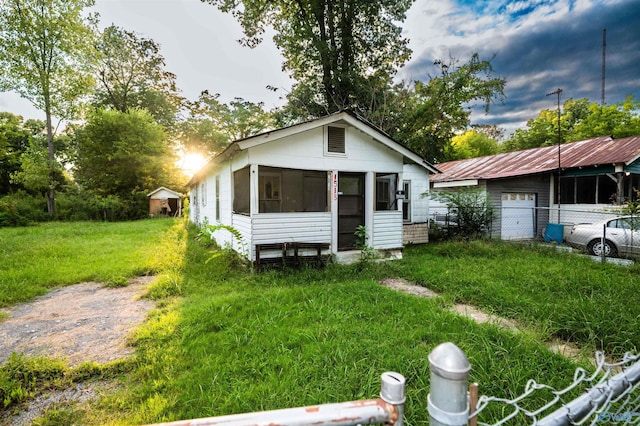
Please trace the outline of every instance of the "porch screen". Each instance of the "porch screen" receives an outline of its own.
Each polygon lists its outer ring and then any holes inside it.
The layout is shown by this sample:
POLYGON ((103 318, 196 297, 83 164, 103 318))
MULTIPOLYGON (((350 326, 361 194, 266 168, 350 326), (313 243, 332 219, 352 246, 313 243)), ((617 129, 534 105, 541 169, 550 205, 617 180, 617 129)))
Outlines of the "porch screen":
MULTIPOLYGON (((617 184, 614 177, 610 174, 600 174, 598 175, 576 176, 563 176, 561 179, 561 198, 560 200, 562 204, 615 204, 618 202, 617 197, 617 184)), ((629 200, 634 200, 638 197, 634 190, 634 184, 640 183, 632 176, 625 176, 623 183, 624 193, 622 202, 629 200)), ((554 196, 556 191, 554 187, 554 196)))
POLYGON ((259 213, 299 212, 323 212, 328 211, 328 200, 329 194, 328 189, 327 172, 279 168, 259 166, 259 213))

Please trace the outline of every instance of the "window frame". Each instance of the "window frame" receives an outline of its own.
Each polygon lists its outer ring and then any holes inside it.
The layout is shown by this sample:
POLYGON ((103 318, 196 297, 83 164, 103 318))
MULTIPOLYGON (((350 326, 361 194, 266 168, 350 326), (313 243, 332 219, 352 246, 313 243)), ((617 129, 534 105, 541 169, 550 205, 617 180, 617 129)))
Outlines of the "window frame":
POLYGON ((411 180, 403 180, 402 186, 404 193, 404 199, 402 200, 403 212, 403 222, 408 223, 412 222, 411 205, 411 195, 410 197, 411 189, 411 180))
POLYGON ((399 173, 375 173, 375 183, 374 206, 374 211, 393 211, 398 210, 396 195, 398 189, 399 173), (388 187, 383 191, 379 191, 379 184, 383 184, 388 181, 388 187), (382 203, 386 203, 386 208, 381 208, 382 203), (382 192, 386 197, 383 198, 380 193, 382 192), (386 176, 393 177, 393 179, 389 178, 385 179, 386 176))

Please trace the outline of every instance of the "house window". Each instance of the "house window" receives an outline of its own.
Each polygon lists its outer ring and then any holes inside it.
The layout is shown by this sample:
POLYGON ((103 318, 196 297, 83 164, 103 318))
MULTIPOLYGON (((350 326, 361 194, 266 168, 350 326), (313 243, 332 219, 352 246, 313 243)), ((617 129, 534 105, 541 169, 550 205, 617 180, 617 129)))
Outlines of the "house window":
POLYGON ((345 135, 346 131, 345 128, 341 127, 327 126, 327 152, 334 154, 345 154, 345 135))
POLYGON ((259 213, 299 212, 323 212, 328 211, 328 194, 327 173, 323 171, 314 171, 278 168, 260 166, 258 183, 259 189, 259 213))
POLYGON ((411 191, 411 186, 410 181, 403 181, 404 200, 403 201, 403 222, 411 222, 411 201, 410 197, 411 191))
POLYGON ((395 202, 395 195, 397 188, 397 174, 393 173, 389 174, 376 174, 376 188, 375 201, 376 211, 393 210, 398 208, 395 202))
POLYGON ((200 186, 200 189, 202 206, 206 206, 207 202, 206 189, 206 183, 202 183, 200 186))
POLYGON ((215 195, 216 199, 215 212, 215 217, 217 221, 220 221, 220 180, 219 176, 216 176, 215 181, 215 195))
POLYGON ((233 209, 235 213, 250 215, 250 171, 249 166, 245 168, 234 172, 234 190, 233 209))

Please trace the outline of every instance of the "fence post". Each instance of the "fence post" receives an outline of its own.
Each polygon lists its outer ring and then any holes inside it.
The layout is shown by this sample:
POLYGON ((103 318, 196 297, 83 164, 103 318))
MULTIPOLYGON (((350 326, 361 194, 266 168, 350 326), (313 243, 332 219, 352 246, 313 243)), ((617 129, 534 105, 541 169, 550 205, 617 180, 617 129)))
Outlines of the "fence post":
POLYGON ((449 342, 441 344, 431 351, 428 357, 430 365, 430 392, 428 396, 428 409, 430 417, 430 426, 458 426, 467 425, 469 417, 468 386, 468 377, 470 369, 470 365, 464 353, 454 344, 449 342))
POLYGON ((394 406, 396 410, 397 417, 393 423, 393 426, 403 426, 403 422, 405 395, 405 378, 401 374, 393 372, 386 372, 382 374, 381 380, 382 378, 380 397, 385 402, 394 406))

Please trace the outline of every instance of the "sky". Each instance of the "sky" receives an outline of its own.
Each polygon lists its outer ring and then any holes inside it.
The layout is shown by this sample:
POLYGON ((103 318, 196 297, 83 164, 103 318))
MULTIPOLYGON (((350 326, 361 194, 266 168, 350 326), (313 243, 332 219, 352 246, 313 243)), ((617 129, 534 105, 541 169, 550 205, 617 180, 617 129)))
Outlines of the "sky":
MULTIPOLYGON (((408 12, 406 21, 400 24, 413 52, 411 59, 398 73, 397 79, 426 81, 438 71, 433 65, 434 60, 467 62, 473 53, 478 53, 481 59, 492 59, 494 76, 506 78, 505 101, 492 104, 488 114, 480 106, 473 109, 473 123, 492 124, 504 128, 508 134, 519 128, 525 128, 527 120, 535 118, 542 109, 556 109, 557 95, 546 96, 561 87, 561 103, 570 98, 601 102, 603 31, 606 27, 605 102, 609 104, 620 102, 629 94, 640 100, 640 0, 416 0, 408 12)), ((282 105, 284 96, 294 83, 281 68, 282 58, 268 33, 261 45, 253 49, 241 46, 237 41, 242 35, 240 26, 232 16, 198 0, 97 0, 93 10, 99 13, 101 28, 113 24, 158 42, 166 62, 166 69, 176 74, 178 86, 186 98, 195 100, 203 89, 218 94, 224 103, 238 96, 252 102, 264 102, 267 110, 282 105), (267 86, 278 87, 276 92, 268 90, 267 86)), ((43 114, 13 93, 0 93, 0 111, 9 111, 27 118, 44 118, 43 114)))

